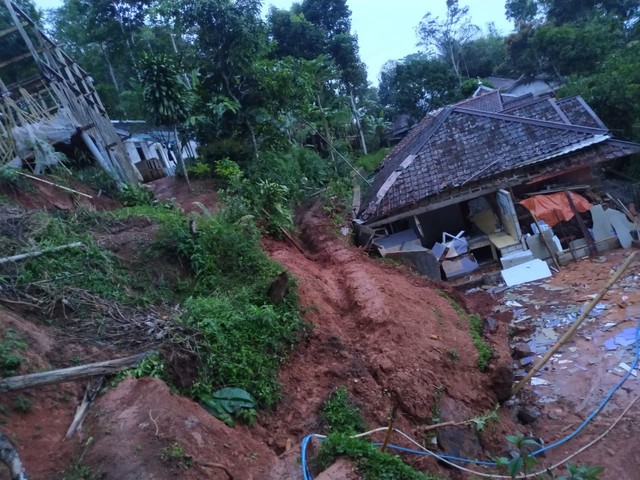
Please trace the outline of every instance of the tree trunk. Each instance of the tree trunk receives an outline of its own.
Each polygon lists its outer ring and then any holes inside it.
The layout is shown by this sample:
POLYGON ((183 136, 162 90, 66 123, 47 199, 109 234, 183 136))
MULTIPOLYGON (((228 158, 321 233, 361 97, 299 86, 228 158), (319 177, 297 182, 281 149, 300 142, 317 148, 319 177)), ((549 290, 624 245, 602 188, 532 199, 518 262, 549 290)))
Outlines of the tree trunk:
POLYGON ((356 124, 359 134, 361 146, 364 155, 368 155, 367 147, 363 131, 353 95, 350 95, 351 104, 356 124))
POLYGON ((47 385, 62 383, 92 376, 110 374, 132 366, 155 352, 150 351, 144 353, 128 357, 78 366, 62 369, 4 378, 0 379, 0 393, 47 385))
MULTIPOLYGON (((244 122, 248 129, 250 133, 251 138, 254 151, 254 155, 255 159, 259 159, 259 154, 258 150, 257 139, 253 128, 247 118, 244 122)), ((222 75, 227 93, 240 107, 241 103, 239 100, 231 90, 228 78, 226 74, 222 74, 222 75)))
POLYGON ((334 153, 331 138, 328 121, 327 120, 326 115, 321 102, 320 95, 316 93, 316 98, 318 105, 323 117, 323 122, 325 133, 326 141, 328 144, 330 155, 335 170, 337 170, 337 167, 334 153))
POLYGON ((111 77, 113 83, 115 87, 118 94, 120 93, 120 89, 118 85, 113 67, 110 61, 106 51, 103 43, 100 43, 100 48, 107 64, 109 73, 111 77))
POLYGON ((0 432, 0 459, 9 469, 11 477, 11 480, 27 480, 26 474, 15 447, 8 437, 3 433, 0 432))
POLYGON ((179 161, 181 165, 187 184, 189 192, 192 193, 192 189, 190 181, 184 160, 182 155, 182 151, 177 130, 177 127, 174 126, 174 133, 176 141, 177 149, 176 153, 179 161))

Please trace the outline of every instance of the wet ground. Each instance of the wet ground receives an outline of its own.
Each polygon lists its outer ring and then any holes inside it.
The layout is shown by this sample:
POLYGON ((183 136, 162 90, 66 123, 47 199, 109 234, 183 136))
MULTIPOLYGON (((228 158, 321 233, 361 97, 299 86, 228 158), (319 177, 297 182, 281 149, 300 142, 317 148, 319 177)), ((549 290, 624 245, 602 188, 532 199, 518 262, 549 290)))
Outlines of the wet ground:
MULTIPOLYGON (((549 444, 572 432, 598 405, 633 365, 636 349, 636 331, 640 317, 640 264, 635 262, 594 308, 574 335, 532 380, 519 402, 533 404, 541 416, 532 425, 532 429, 549 444)), ((568 265, 548 279, 512 287, 483 287, 497 299, 494 313, 510 312, 513 316, 511 344, 513 351, 516 380, 523 377, 561 337, 629 256, 632 251, 618 249, 597 257, 583 259, 568 265)), ((603 479, 638 479, 640 447, 626 439, 629 435, 633 437, 640 431, 636 422, 640 408, 635 406, 601 444, 596 445, 573 461, 607 466, 603 479)), ((548 455, 554 460, 574 451, 605 430, 631 401, 640 394, 640 382, 635 371, 607 403, 602 411, 578 437, 548 455)), ((522 408, 516 403, 512 408, 522 408)))

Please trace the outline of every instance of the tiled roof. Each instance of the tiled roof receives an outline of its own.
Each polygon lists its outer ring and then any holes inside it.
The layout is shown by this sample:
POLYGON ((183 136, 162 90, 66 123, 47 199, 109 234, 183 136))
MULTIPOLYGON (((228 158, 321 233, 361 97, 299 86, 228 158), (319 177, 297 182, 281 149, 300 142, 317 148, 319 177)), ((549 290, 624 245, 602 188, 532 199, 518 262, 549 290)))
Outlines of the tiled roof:
POLYGON ((515 116, 527 118, 531 118, 553 122, 564 123, 571 123, 567 117, 557 105, 554 99, 547 97, 536 98, 528 103, 506 109, 502 112, 515 116))
POLYGON ((515 83, 517 82, 517 79, 513 79, 501 77, 490 76, 485 79, 492 84, 496 89, 502 89, 511 87, 515 83))
POLYGON ((413 145, 416 138, 419 134, 429 127, 436 117, 428 113, 417 125, 415 125, 396 147, 385 157, 378 168, 378 171, 383 170, 387 164, 394 163, 400 157, 405 158, 413 145))
POLYGON ((575 96, 556 101, 556 103, 569 119, 572 124, 586 126, 596 128, 606 128, 604 124, 591 108, 586 103, 580 96, 575 96))
POLYGON ((458 102, 454 105, 475 110, 494 112, 499 112, 503 110, 502 95, 496 90, 492 90, 492 91, 458 102))
POLYGON ((369 221, 403 208, 453 187, 489 179, 493 176, 554 158, 608 139, 607 129, 585 127, 514 116, 501 113, 485 112, 454 106, 443 110, 435 118, 431 117, 419 125, 386 159, 363 203, 362 220, 369 221), (415 158, 406 160, 412 154, 415 158))

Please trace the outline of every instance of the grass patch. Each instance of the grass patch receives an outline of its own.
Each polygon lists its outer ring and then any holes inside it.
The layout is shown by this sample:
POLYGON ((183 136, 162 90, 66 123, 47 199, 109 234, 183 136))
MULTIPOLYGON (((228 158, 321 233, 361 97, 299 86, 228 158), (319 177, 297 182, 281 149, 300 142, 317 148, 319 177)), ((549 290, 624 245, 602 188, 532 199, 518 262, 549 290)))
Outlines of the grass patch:
POLYGON ((485 371, 487 368, 493 356, 493 349, 483 340, 483 326, 481 318, 475 314, 468 314, 458 302, 442 291, 438 291, 440 296, 448 300, 452 307, 459 315, 463 319, 470 324, 470 332, 474 346, 475 346, 478 352, 478 359, 476 363, 477 366, 480 371, 485 371))
POLYGON ((355 404, 351 398, 346 387, 342 386, 335 390, 329 399, 325 404, 323 411, 323 416, 327 425, 328 433, 332 433, 337 432, 355 434, 364 432, 366 429, 366 425, 360 413, 360 409, 355 404))
POLYGON ((347 433, 333 433, 323 441, 319 461, 320 465, 324 468, 328 468, 338 457, 345 457, 353 460, 356 464, 357 469, 363 480, 394 480, 398 479, 409 480, 443 480, 441 478, 419 472, 403 462, 398 456, 382 451, 367 440, 351 438, 347 433))
POLYGON ((353 460, 356 464, 358 472, 364 480, 402 479, 407 480, 439 480, 438 478, 422 474, 403 462, 398 456, 386 452, 382 452, 366 438, 352 438, 353 435, 365 431, 367 427, 358 408, 345 387, 341 386, 334 392, 324 406, 322 415, 327 425, 328 437, 324 440, 316 462, 321 469, 326 469, 340 457, 345 457, 353 460))
POLYGON ((0 377, 7 377, 17 374, 18 370, 25 360, 19 352, 27 347, 26 342, 19 338, 14 329, 8 329, 4 334, 3 339, 0 343, 0 377))
MULTIPOLYGON (((53 214, 42 212, 34 214, 31 218, 31 240, 34 249, 52 247, 80 241, 83 246, 27 259, 16 264, 16 272, 15 283, 19 286, 35 288, 47 295, 55 297, 57 292, 64 290, 78 292, 82 291, 109 301, 114 301, 131 306, 144 307, 175 302, 176 298, 172 289, 152 285, 152 266, 145 266, 145 269, 132 269, 109 251, 102 249, 93 238, 90 231, 104 229, 106 224, 115 222, 112 217, 81 209, 71 213, 59 213, 53 214)), ((79 300, 75 306, 80 314, 90 314, 84 308, 83 302, 79 300)))

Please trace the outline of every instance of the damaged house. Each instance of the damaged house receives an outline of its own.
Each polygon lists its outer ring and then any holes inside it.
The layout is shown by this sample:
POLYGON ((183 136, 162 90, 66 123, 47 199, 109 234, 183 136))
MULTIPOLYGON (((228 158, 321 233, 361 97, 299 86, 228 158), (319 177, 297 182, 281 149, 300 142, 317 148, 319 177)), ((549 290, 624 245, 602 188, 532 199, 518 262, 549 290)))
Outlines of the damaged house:
POLYGON ((36 173, 42 173, 45 169, 58 163, 64 156, 61 151, 69 152, 80 151, 96 161, 106 172, 120 183, 137 183, 142 180, 140 173, 132 164, 124 144, 112 124, 88 74, 55 43, 30 17, 27 13, 11 0, 2 0, 0 4, 0 167, 7 165, 18 168, 26 167, 36 173))
MULTIPOLYGON (((361 244, 373 243, 383 255, 395 255, 409 262, 429 277, 450 279, 474 271, 480 263, 501 261, 504 269, 532 258, 525 236, 544 230, 526 209, 527 215, 517 214, 522 208, 518 202, 539 192, 561 192, 564 196, 560 203, 567 203, 572 210, 590 208, 589 202, 584 206, 578 193, 564 194, 578 184, 586 190, 595 184, 594 166, 640 152, 640 145, 616 139, 580 96, 557 100, 550 95, 505 96, 495 89, 428 114, 396 147, 383 161, 361 205, 356 220, 358 239, 361 244)), ((555 259, 557 250, 568 248, 567 241, 545 236, 543 248, 555 259)))

